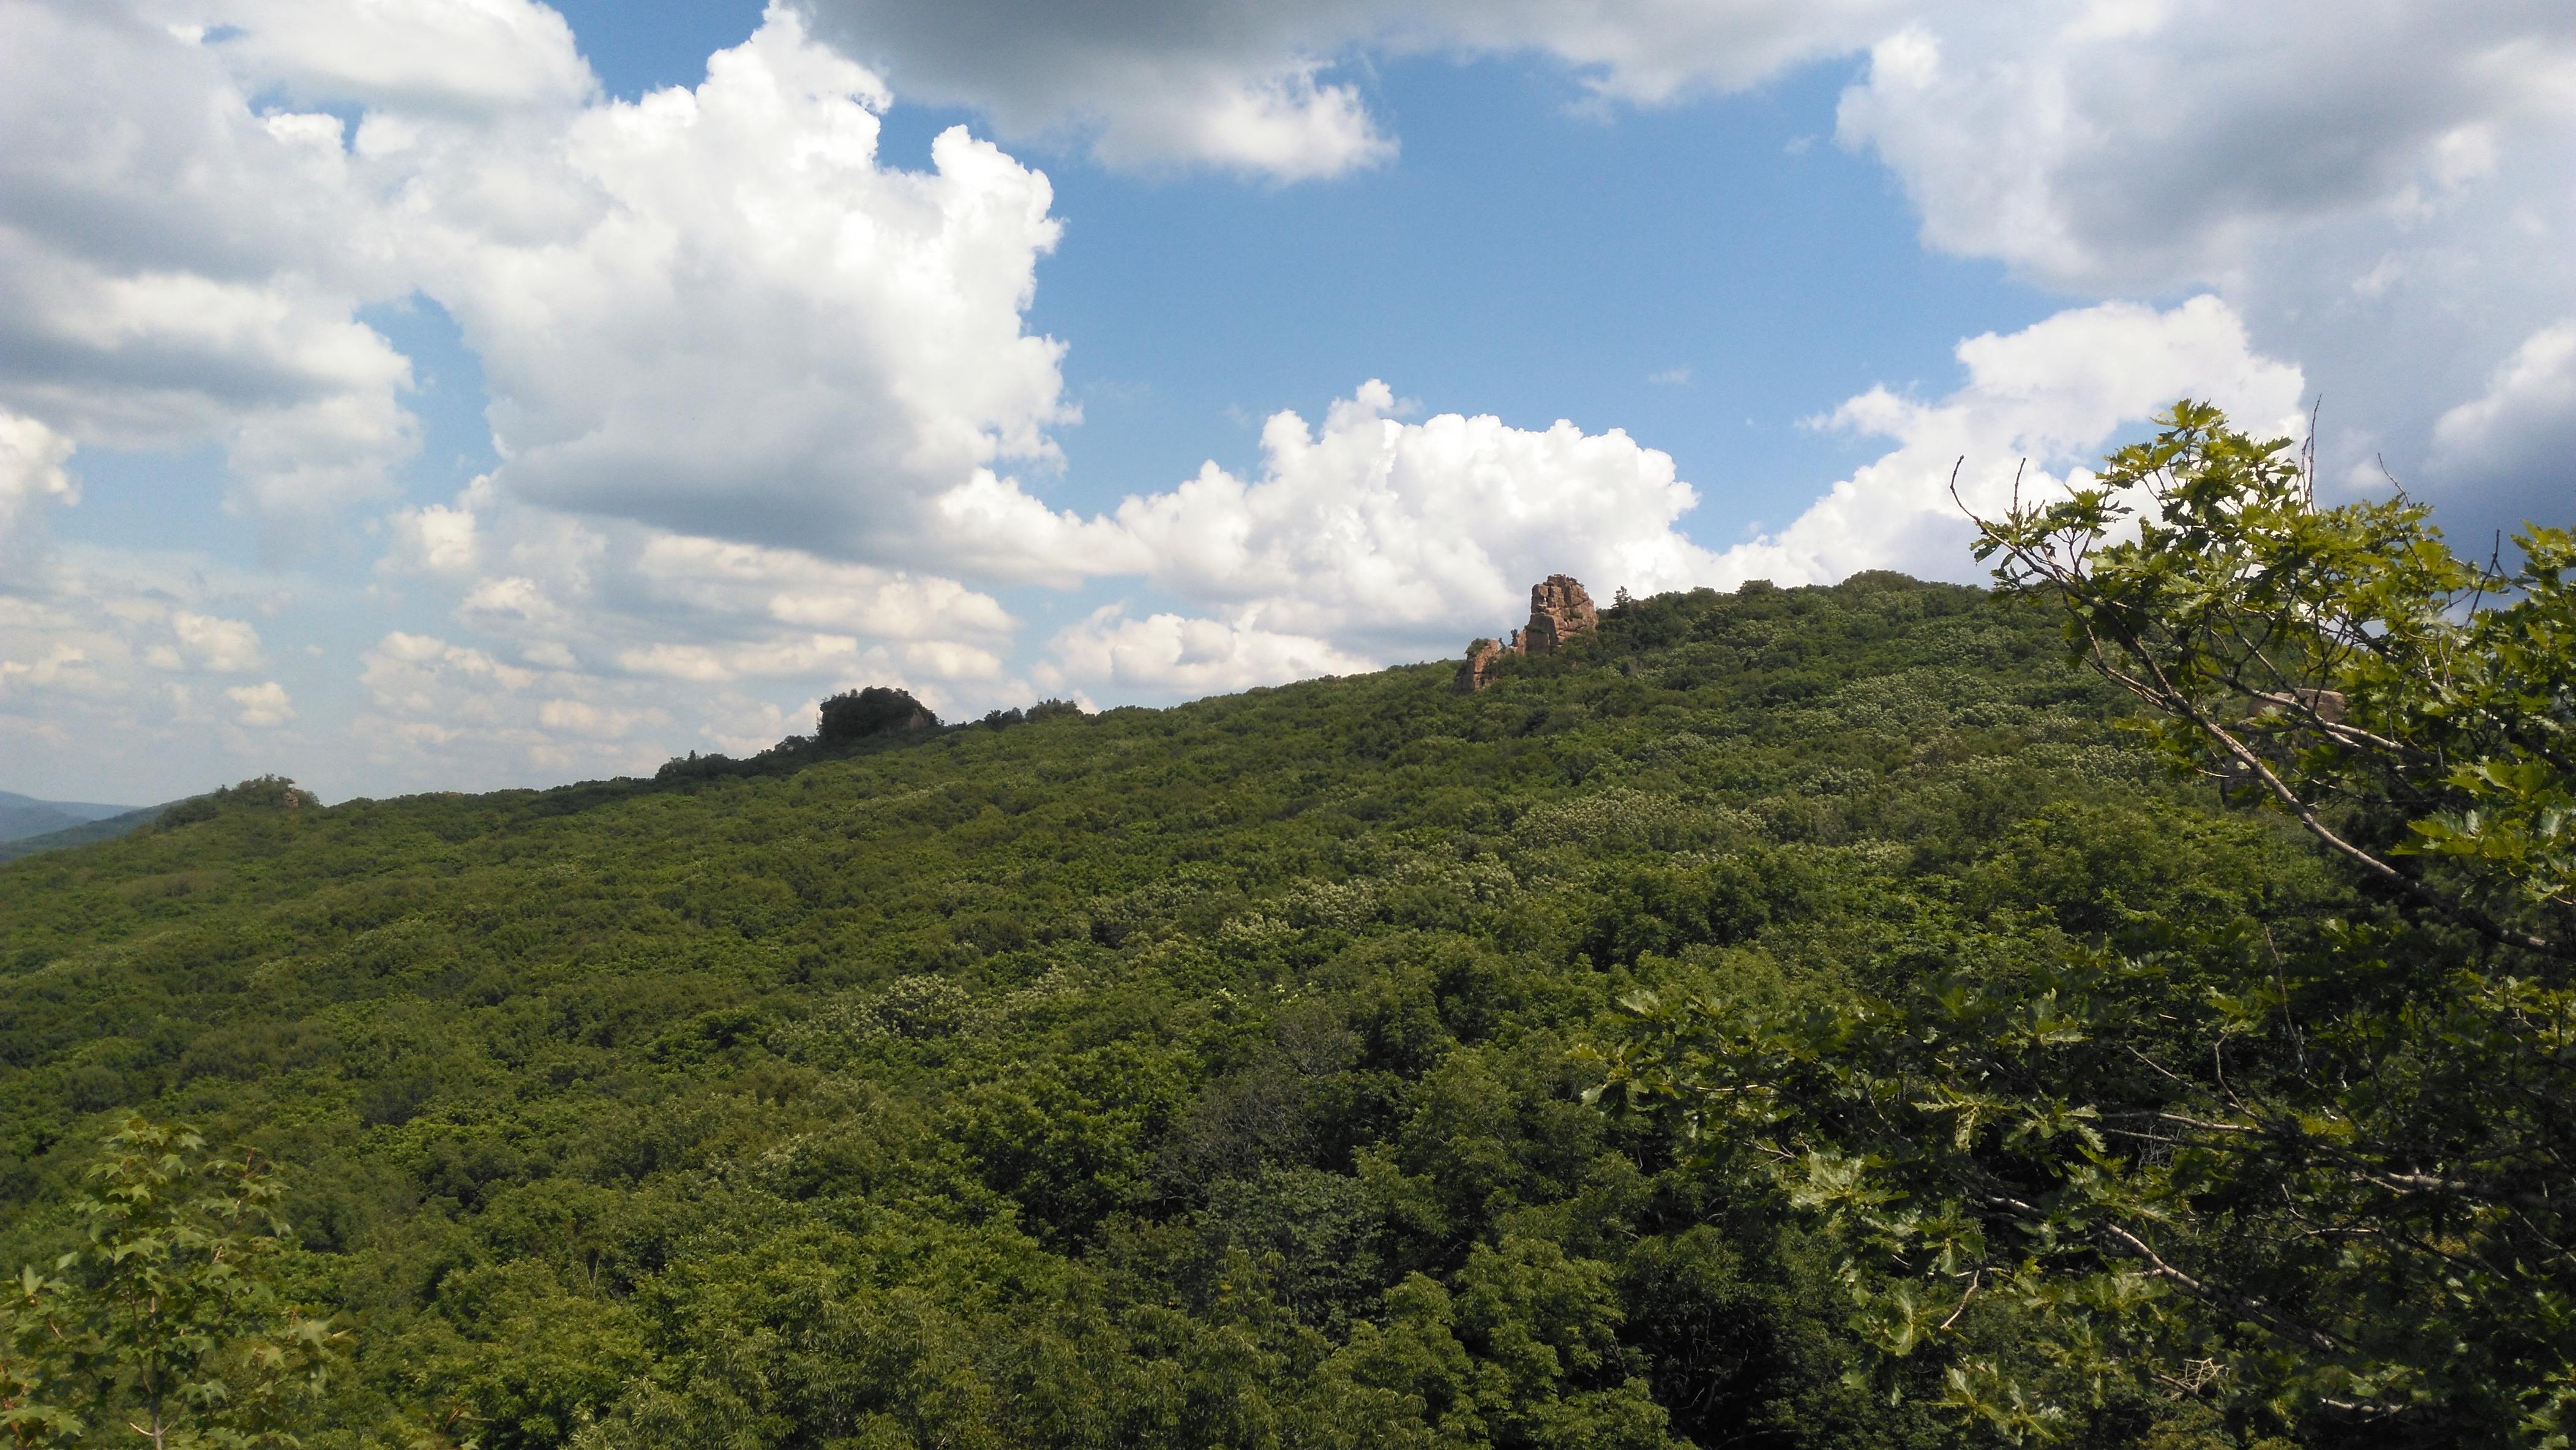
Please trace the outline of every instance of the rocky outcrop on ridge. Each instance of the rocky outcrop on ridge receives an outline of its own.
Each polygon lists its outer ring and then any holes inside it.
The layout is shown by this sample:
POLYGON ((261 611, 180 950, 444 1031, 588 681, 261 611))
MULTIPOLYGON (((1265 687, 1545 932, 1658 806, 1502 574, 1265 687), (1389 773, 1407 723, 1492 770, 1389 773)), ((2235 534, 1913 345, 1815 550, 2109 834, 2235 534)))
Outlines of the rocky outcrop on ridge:
POLYGON ((1555 574, 1531 589, 1531 619, 1521 635, 1522 654, 1552 653, 1577 636, 1595 631, 1598 625, 1598 612, 1581 583, 1569 575, 1555 574))
POLYGON ((1478 692, 1490 683, 1494 669, 1505 655, 1553 653, 1575 638, 1598 629, 1598 610, 1580 582, 1569 575, 1555 574, 1532 587, 1530 622, 1522 629, 1513 631, 1507 644, 1483 637, 1471 642, 1455 682, 1460 693, 1478 692))
POLYGON ((1460 693, 1473 693, 1486 688, 1494 668, 1508 651, 1500 643, 1490 638, 1479 638, 1470 642, 1466 658, 1458 674, 1456 686, 1460 693))

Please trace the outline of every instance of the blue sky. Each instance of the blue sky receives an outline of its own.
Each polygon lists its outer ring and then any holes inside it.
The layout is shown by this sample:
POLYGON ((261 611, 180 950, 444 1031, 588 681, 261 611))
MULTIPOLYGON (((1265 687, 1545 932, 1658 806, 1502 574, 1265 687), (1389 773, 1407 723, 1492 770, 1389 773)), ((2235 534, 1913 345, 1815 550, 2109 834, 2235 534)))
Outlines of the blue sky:
MULTIPOLYGON (((1820 60, 1745 93, 1644 111, 1601 112, 1562 62, 1528 56, 1473 61, 1415 56, 1369 64, 1356 77, 1402 141, 1397 162, 1328 186, 1246 184, 1240 177, 1115 171, 1059 146, 1030 151, 1052 180, 1067 235, 1042 270, 1030 326, 1071 343, 1064 370, 1085 422, 1065 434, 1064 496, 1096 505, 1191 474, 1209 456, 1236 468, 1257 462, 1253 420, 1279 407, 1310 407, 1378 374, 1429 409, 1495 413, 1524 428, 1568 417, 1594 430, 1620 426, 1672 454, 1711 499, 1692 531, 1717 543, 1804 507, 1820 484, 1878 450, 1798 424, 1878 382, 1945 392, 1961 371, 1951 351, 1963 335, 2022 326, 2055 310, 2057 298, 2011 280, 2000 263, 1932 252, 1916 242, 1917 218, 1886 168, 1833 144, 1835 102, 1864 60, 1820 60)), ((605 87, 622 97, 703 80, 706 56, 757 28, 759 4, 561 4, 605 87)), ((920 168, 939 129, 978 121, 971 109, 897 103, 887 115, 887 159, 920 168)))
POLYGON ((2576 438, 2574 24, 2550 6, 2478 5, 2449 28, 2381 15, 2316 52, 2301 6, 1908 7, 1621 4, 1586 12, 1374 0, 1216 11, 1165 0, 1084 29, 1053 8, 815 0, 809 6, 398 0, 361 25, 310 0, 123 0, 10 12, 0 87, 35 160, 0 170, 0 404, 0 790, 141 803, 274 769, 337 797, 599 777, 794 731, 831 688, 900 682, 953 717, 1051 694, 1141 704, 1442 654, 1513 624, 1529 581, 1563 567, 1597 590, 1827 581, 1864 566, 1975 578, 1941 485, 1962 456, 1972 497, 2023 462, 2062 479, 2184 391, 2268 428, 2324 397, 2329 486, 2366 491, 2384 460, 2471 532, 2563 499, 2562 445, 2576 438), (2247 95, 2241 78, 2288 56, 2327 73, 2313 102, 2247 95))

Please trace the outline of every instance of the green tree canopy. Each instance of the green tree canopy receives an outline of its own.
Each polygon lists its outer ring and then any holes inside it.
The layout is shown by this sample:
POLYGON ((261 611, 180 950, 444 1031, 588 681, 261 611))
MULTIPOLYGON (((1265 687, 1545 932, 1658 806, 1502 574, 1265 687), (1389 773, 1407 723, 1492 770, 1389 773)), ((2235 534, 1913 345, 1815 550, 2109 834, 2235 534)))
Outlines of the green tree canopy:
POLYGON ((278 1288, 277 1259, 293 1242, 276 1210, 285 1188, 275 1167, 251 1152, 218 1153, 193 1129, 132 1117, 107 1137, 73 1206, 88 1241, 46 1270, 21 1268, 0 1323, 0 1419, 18 1447, 147 1444, 158 1450, 237 1450, 294 1444, 288 1430, 294 1409, 321 1386, 332 1338, 328 1323, 285 1303, 278 1288))
POLYGON ((871 686, 830 696, 819 705, 817 739, 827 744, 839 744, 876 736, 938 727, 938 718, 905 690, 889 687, 871 686))
POLYGON ((2207 405, 2182 402, 2085 486, 1980 524, 2003 589, 2061 607, 2072 653, 2150 707, 2141 729, 2175 767, 2297 824, 2322 854, 2316 874, 2281 873, 2213 826, 2127 850, 2076 807, 2021 825, 1998 860, 2078 882, 2052 936, 2007 919, 1938 913, 1919 924, 1917 964, 1858 993, 1738 989, 1632 997, 1638 1030, 1602 1054, 1611 1102, 1676 1116, 1704 1165, 1769 1184, 1830 1229, 1861 1324, 1888 1359, 1939 1362, 1948 1405, 2019 1439, 2055 1439, 2123 1404, 2196 1406, 2249 1432, 2293 1429, 2347 1443, 2564 1445, 2576 1423, 2576 1248, 2568 1218, 2576 1172, 2576 993, 2571 993, 2571 726, 2576 726, 2576 543, 2564 529, 2528 528, 2512 571, 2459 558, 2413 500, 2317 505, 2309 462, 2286 442, 2250 439, 2207 405))

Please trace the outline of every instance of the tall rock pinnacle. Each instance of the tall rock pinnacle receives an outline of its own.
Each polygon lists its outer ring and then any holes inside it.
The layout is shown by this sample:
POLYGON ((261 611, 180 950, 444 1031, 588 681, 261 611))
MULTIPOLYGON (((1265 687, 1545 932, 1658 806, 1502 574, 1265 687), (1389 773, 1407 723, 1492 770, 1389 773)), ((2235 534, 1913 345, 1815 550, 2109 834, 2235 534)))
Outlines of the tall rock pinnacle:
POLYGON ((1472 642, 1455 683, 1461 693, 1475 693, 1489 685, 1494 669, 1505 655, 1551 654, 1578 636, 1597 630, 1599 616, 1595 605, 1581 583, 1567 574, 1554 574, 1532 588, 1530 622, 1503 644, 1482 637, 1472 642))

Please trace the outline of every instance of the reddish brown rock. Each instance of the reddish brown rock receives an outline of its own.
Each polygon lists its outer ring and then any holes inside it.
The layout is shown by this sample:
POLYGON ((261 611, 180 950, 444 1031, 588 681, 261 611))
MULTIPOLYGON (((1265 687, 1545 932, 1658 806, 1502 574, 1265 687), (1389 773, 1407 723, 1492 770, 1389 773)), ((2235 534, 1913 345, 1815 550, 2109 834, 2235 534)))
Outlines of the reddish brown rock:
POLYGON ((1506 644, 1483 638, 1472 641, 1456 679, 1456 688, 1463 693, 1478 692, 1490 683, 1495 666, 1507 655, 1552 653, 1580 635, 1592 632, 1598 627, 1599 612, 1581 584, 1570 576, 1556 573, 1531 589, 1531 616, 1527 627, 1512 632, 1506 644))
POLYGON ((1470 642, 1465 660, 1456 676, 1455 687, 1459 693, 1474 693, 1486 687, 1495 666, 1507 651, 1492 638, 1480 638, 1470 642))
POLYGON ((1531 654, 1551 653, 1579 635, 1593 632, 1598 626, 1598 610, 1580 582, 1565 574, 1554 574, 1531 589, 1531 618, 1520 639, 1521 652, 1531 654))

